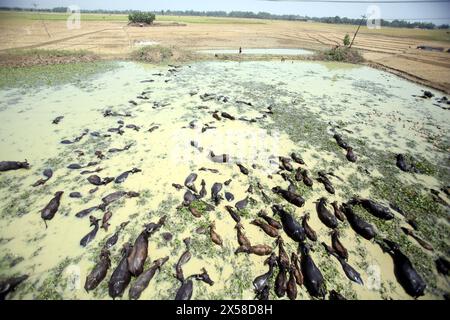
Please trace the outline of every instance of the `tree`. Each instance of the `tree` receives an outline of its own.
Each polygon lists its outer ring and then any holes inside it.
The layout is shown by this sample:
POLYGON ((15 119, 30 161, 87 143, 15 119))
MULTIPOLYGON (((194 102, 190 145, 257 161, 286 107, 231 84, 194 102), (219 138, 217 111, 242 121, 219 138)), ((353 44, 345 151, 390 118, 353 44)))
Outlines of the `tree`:
POLYGON ((155 15, 153 13, 147 12, 132 12, 134 13, 130 13, 128 17, 129 21, 133 23, 141 23, 152 24, 155 19, 155 15))
POLYGON ((51 10, 52 12, 61 13, 66 13, 68 8, 66 7, 56 7, 51 10))
POLYGON ((343 40, 343 44, 346 46, 349 46, 350 44, 350 36, 347 34, 346 34, 343 40))

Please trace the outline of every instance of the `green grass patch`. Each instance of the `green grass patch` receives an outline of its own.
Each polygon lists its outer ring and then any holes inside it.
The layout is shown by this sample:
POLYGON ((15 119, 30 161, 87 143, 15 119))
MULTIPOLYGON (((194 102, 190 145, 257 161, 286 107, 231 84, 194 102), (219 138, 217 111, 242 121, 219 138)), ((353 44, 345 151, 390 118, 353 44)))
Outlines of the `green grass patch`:
MULTIPOLYGON (((191 23, 194 24, 264 24, 268 22, 258 19, 235 18, 221 17, 212 17, 190 16, 167 16, 157 15, 154 23, 163 22, 191 23)), ((12 11, 0 11, 0 20, 15 21, 19 22, 25 20, 62 21, 66 21, 71 15, 67 13, 33 12, 29 11, 24 12, 12 11)), ((82 21, 97 21, 120 22, 128 23, 128 14, 111 14, 107 13, 103 14, 93 13, 81 13, 80 17, 82 21)))
POLYGON ((156 18, 156 22, 160 21, 164 21, 184 23, 205 24, 266 24, 266 22, 262 20, 252 19, 239 18, 217 17, 208 17, 186 16, 164 16, 158 15, 156 18))
POLYGON ((46 49, 10 49, 5 52, 6 55, 17 56, 30 56, 39 58, 50 57, 84 57, 91 54, 88 50, 68 50, 46 49))
POLYGON ((56 65, 38 66, 25 67, 21 68, 13 67, 0 67, 0 89, 13 88, 25 88, 46 86, 61 85, 71 83, 77 85, 82 85, 90 78, 100 73, 114 69, 117 65, 110 62, 88 62, 86 63, 60 64, 56 65))
MULTIPOLYGON (((56 21, 66 21, 70 15, 66 13, 34 12, 26 11, 27 12, 7 11, 0 11, 0 20, 11 22, 11 21, 15 21, 19 22, 24 20, 28 20, 35 21, 33 20, 56 21)), ((80 15, 81 21, 95 21, 128 22, 128 15, 124 14, 91 14, 83 13, 80 15)))

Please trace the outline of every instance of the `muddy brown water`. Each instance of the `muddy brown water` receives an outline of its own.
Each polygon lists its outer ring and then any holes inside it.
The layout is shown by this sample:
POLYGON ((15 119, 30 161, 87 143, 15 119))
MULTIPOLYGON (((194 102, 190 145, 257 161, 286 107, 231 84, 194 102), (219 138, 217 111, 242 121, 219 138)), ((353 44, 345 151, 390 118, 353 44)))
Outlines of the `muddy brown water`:
MULTIPOLYGON (((251 195, 258 203, 247 210, 243 219, 244 231, 253 244, 267 244, 275 247, 275 241, 250 222, 262 208, 272 215, 269 204, 264 204, 258 192, 247 194, 248 185, 260 182, 273 200, 288 205, 269 190, 276 185, 288 188, 271 161, 295 151, 302 155, 308 170, 314 171, 326 162, 343 181, 333 179, 337 190, 359 174, 358 166, 327 150, 306 131, 294 142, 290 133, 295 126, 296 110, 312 115, 311 126, 332 127, 329 123, 346 129, 344 136, 362 140, 375 150, 419 154, 432 163, 441 163, 448 156, 427 139, 431 135, 440 141, 448 141, 450 112, 434 105, 433 101, 412 97, 421 94, 422 87, 385 73, 365 67, 334 63, 300 62, 203 62, 177 68, 177 72, 169 72, 170 67, 158 67, 122 61, 115 70, 105 73, 82 85, 0 90, 0 160, 30 161, 31 169, 0 173, 0 241, 1 276, 27 273, 31 277, 8 297, 15 299, 108 299, 107 281, 120 258, 120 247, 127 241, 133 242, 148 222, 156 222, 163 214, 168 216, 167 224, 150 238, 146 270, 153 260, 169 256, 168 261, 143 293, 140 299, 173 299, 180 284, 175 278, 175 264, 185 248, 182 240, 189 236, 192 241, 192 259, 183 267, 184 275, 199 273, 204 266, 216 284, 194 283, 194 299, 253 299, 252 279, 268 270, 263 264, 265 257, 232 253, 238 247, 234 222, 224 207, 251 195), (184 191, 177 191, 171 183, 182 184, 191 171, 198 174, 196 185, 199 190, 201 179, 205 179, 209 202, 212 183, 233 180, 224 190, 233 193, 235 200, 229 203, 225 200, 213 211, 204 213, 201 218, 195 218, 187 211, 177 211, 176 207, 182 202, 184 191), (112 216, 108 232, 100 229, 95 239, 85 249, 79 245, 80 239, 91 230, 88 218, 75 218, 77 211, 100 204, 102 197, 117 190, 140 192, 140 197, 120 200, 110 206, 112 216), (111 249, 112 267, 98 289, 88 293, 83 289, 85 279, 97 260, 104 241, 116 231, 121 223, 130 220, 129 224, 120 235, 118 243, 111 249), (143 171, 129 176, 123 184, 111 183, 90 194, 93 187, 79 171, 65 168, 72 163, 84 164, 97 160, 101 168, 100 177, 114 177, 135 167, 143 171), (59 210, 46 229, 39 213, 57 191, 64 191, 59 210), (199 227, 207 227, 213 220, 224 243, 223 248, 213 244, 207 235, 194 232, 199 227), (86 136, 76 143, 64 146, 60 141, 78 137, 85 129, 111 135, 107 137, 86 136), (45 185, 35 188, 31 187, 46 168, 52 168, 55 174, 45 185), (254 122, 224 119, 217 121, 211 115, 215 110, 227 112, 237 118, 258 119, 254 122), (118 126, 118 120, 139 126, 139 132, 125 127, 123 136, 106 130, 118 126), (276 123, 272 115, 262 116, 270 105, 275 113, 289 112, 287 123, 276 123), (230 154, 232 163, 214 163, 207 156, 210 149, 216 154, 230 154), (103 112, 108 109, 121 114, 129 112, 131 117, 116 116, 104 117, 103 112), (109 148, 122 148, 129 143, 133 144, 129 150, 117 153, 108 153, 109 148), (235 162, 243 163, 251 172, 248 176, 241 174, 235 162), (205 93, 216 94, 212 100, 204 101, 199 97, 205 93), (107 157, 100 161, 93 153, 100 149, 107 157), (69 193, 77 191, 84 196, 80 199, 69 198, 69 193), (172 232, 173 240, 164 241, 162 232, 172 232), (65 116, 59 124, 51 124, 56 116, 65 116), (220 172, 199 171, 203 166, 220 172), (203 151, 190 146, 195 140, 203 151), (215 128, 201 132, 206 124, 215 128), (155 131, 147 132, 152 126, 159 126, 155 131), (136 98, 143 93, 148 99, 136 98)), ((343 230, 341 240, 350 252, 349 263, 361 273, 365 286, 360 286, 347 279, 336 259, 324 255, 317 243, 312 254, 318 266, 324 271, 328 290, 334 289, 352 299, 411 299, 394 278, 392 259, 375 244, 356 235, 347 225, 343 230)), ((330 196, 316 180, 312 191, 307 191, 306 204, 301 208, 290 207, 298 220, 308 211, 311 215, 310 224, 318 234, 319 240, 330 244, 329 230, 320 221, 315 210, 315 201, 324 195, 331 201, 347 201, 349 196, 345 191, 330 196)), ((419 184, 426 188, 439 189, 446 181, 440 181, 439 176, 415 175, 398 172, 405 182, 419 184)), ((437 299, 450 288, 446 279, 435 273, 436 282, 422 299, 437 299)), ((296 244, 282 233, 289 254, 297 249, 296 244)), ((297 299, 310 299, 306 289, 301 287, 297 299)), ((353 190, 363 196, 371 196, 370 189, 353 190)), ((371 168, 371 178, 382 176, 376 168, 371 168)), ((355 150, 360 159, 370 158, 372 154, 362 154, 355 150)), ((335 145, 331 130, 325 140, 335 145)), ((93 216, 102 219, 102 211, 94 211, 93 216)), ((441 237, 448 243, 448 232, 441 237)), ((128 288, 123 298, 128 300, 128 288)))

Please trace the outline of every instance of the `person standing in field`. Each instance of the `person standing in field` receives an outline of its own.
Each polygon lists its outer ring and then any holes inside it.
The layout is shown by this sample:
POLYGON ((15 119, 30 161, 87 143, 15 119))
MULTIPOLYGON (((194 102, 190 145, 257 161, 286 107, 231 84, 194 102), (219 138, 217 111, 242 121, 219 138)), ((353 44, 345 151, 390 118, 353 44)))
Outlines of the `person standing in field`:
POLYGON ((242 47, 240 47, 239 50, 239 54, 243 53, 242 52, 242 47))

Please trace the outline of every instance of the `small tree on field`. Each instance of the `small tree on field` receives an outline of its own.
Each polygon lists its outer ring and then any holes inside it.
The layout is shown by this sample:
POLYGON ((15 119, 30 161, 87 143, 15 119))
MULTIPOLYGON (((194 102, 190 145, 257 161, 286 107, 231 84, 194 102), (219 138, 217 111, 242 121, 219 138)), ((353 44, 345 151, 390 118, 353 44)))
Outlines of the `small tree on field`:
POLYGON ((350 44, 350 36, 347 34, 346 34, 343 40, 344 47, 345 46, 349 46, 350 44))
POLYGON ((129 14, 128 18, 130 22, 135 23, 141 23, 152 24, 155 19, 155 15, 153 13, 147 12, 132 12, 134 13, 129 14))

